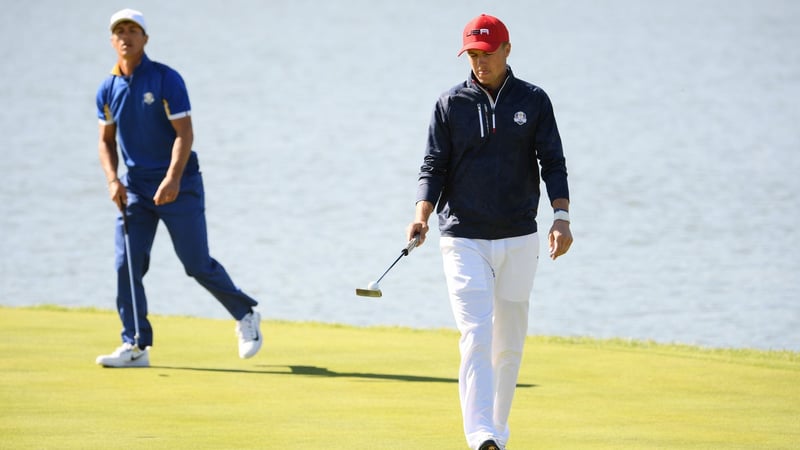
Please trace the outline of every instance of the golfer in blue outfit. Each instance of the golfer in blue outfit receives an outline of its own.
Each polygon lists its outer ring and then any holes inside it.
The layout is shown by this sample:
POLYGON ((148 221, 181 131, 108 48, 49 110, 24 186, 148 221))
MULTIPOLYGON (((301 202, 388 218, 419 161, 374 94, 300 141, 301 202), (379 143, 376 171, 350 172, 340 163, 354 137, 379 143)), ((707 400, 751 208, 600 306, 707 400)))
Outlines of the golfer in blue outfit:
POLYGON ((143 50, 149 38, 142 13, 126 8, 110 17, 111 43, 118 56, 117 63, 98 89, 96 101, 99 121, 99 158, 107 179, 110 197, 125 216, 130 247, 131 269, 129 273, 122 214, 116 223, 117 307, 122 324, 122 345, 109 355, 98 356, 96 363, 109 367, 140 367, 149 365, 149 349, 153 343, 153 330, 147 318, 148 308, 142 280, 148 270, 151 250, 159 221, 163 221, 171 237, 175 251, 189 276, 193 277, 217 299, 237 321, 236 331, 239 341, 239 356, 246 359, 255 355, 261 347, 260 314, 252 309, 257 302, 237 288, 222 265, 210 256, 207 239, 203 185, 197 155, 192 149, 193 137, 190 102, 184 82, 179 73, 167 66, 150 60, 143 50), (122 178, 118 178, 119 153, 128 171, 122 178), (140 335, 135 340, 136 324, 140 335), (134 284, 135 298, 130 293, 134 284))

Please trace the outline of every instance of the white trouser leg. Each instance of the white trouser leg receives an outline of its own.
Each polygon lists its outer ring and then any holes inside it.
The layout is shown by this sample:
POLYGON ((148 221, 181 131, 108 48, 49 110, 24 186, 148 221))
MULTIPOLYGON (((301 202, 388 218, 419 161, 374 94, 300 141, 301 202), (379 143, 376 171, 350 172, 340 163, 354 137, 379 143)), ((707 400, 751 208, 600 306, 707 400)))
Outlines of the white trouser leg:
POLYGON ((492 356, 494 373, 495 391, 493 418, 496 435, 501 443, 508 442, 510 431, 508 425, 508 420, 517 382, 527 329, 529 302, 514 302, 502 300, 496 300, 496 307, 494 327, 493 352, 492 356))
POLYGON ((532 235, 492 241, 442 237, 440 243, 451 306, 457 326, 461 334, 460 345, 461 361, 459 375, 459 389, 465 433, 468 445, 475 450, 486 439, 496 439, 502 446, 508 439, 508 417, 516 384, 527 327, 529 298, 538 259, 538 235, 532 235))
POLYGON ((495 379, 494 424, 501 445, 505 445, 509 437, 508 420, 516 387, 528 325, 530 297, 538 264, 539 244, 538 233, 504 240, 504 260, 496 274, 496 279, 493 350, 493 363, 495 379))
POLYGON ((443 256, 443 262, 451 306, 456 324, 461 336, 459 344, 461 359, 459 374, 459 390, 464 430, 468 445, 473 449, 494 435, 493 414, 493 376, 491 362, 494 277, 488 258, 490 251, 490 242, 456 238, 441 237, 440 244, 443 256))

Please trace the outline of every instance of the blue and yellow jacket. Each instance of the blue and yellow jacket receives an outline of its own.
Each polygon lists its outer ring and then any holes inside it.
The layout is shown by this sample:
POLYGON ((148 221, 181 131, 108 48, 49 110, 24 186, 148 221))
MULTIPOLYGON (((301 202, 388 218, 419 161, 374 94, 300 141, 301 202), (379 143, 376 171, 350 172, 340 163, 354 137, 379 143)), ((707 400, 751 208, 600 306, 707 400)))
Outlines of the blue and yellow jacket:
MULTIPOLYGON (((178 72, 166 65, 150 60, 146 54, 131 76, 123 76, 117 64, 99 86, 96 97, 97 117, 102 125, 117 124, 117 141, 129 175, 160 180, 166 173, 172 159, 172 147, 176 137, 176 133, 170 121, 191 115, 191 108, 188 94, 184 81, 178 72)), ((189 174, 199 172, 196 152, 192 152, 184 173, 189 174)))

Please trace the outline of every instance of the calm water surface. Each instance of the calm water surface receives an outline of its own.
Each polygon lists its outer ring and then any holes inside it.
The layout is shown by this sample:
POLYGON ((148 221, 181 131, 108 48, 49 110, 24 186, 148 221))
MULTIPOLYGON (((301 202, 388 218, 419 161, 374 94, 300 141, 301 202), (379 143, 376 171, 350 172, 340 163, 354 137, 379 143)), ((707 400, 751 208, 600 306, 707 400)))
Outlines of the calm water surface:
MULTIPOLYGON (((480 1, 332 2, 290 1, 226 3, 201 0, 188 7, 175 2, 138 1, 150 25, 149 57, 176 67, 185 77, 192 98, 195 140, 205 178, 211 250, 243 289, 261 301, 266 318, 429 328, 452 327, 438 251, 430 242, 397 265, 381 284, 385 297, 373 301, 354 296, 354 291, 380 275, 404 247, 404 227, 412 219, 415 188, 431 109, 438 95, 467 76, 467 62, 456 58, 462 25, 482 11, 504 18, 512 33, 511 65, 519 77, 544 87, 553 100, 570 168, 574 246, 566 258, 541 262, 533 294, 530 333, 570 336, 622 337, 713 346, 800 350, 800 234, 797 224, 800 213, 800 108, 800 3, 789 1, 499 1, 486 8, 480 1)), ((114 308, 113 211, 96 155, 95 89, 115 60, 106 26, 109 15, 128 3, 46 0, 5 4, 0 26, 0 128, 2 183, 0 197, 0 305, 52 304, 114 308)), ((161 227, 146 285, 152 313, 227 318, 223 308, 184 274, 161 227)), ((549 228, 550 208, 542 207, 540 227, 549 228)))

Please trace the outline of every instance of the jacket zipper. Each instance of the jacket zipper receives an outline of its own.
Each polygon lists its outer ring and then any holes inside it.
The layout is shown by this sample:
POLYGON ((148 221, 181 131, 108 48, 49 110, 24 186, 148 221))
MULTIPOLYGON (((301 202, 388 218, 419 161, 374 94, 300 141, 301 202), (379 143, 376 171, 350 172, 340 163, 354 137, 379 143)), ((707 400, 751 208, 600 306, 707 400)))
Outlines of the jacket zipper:
POLYGON ((476 84, 481 91, 483 91, 487 98, 491 109, 491 125, 490 127, 488 110, 486 104, 480 103, 477 104, 481 138, 485 138, 490 129, 492 134, 496 133, 496 120, 495 107, 502 91, 509 78, 507 76, 497 93, 497 98, 493 99, 490 93, 477 83, 476 84))

